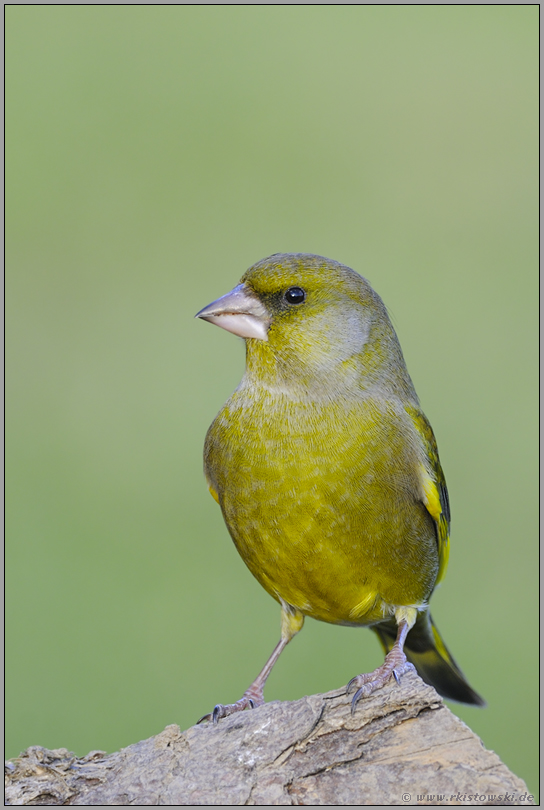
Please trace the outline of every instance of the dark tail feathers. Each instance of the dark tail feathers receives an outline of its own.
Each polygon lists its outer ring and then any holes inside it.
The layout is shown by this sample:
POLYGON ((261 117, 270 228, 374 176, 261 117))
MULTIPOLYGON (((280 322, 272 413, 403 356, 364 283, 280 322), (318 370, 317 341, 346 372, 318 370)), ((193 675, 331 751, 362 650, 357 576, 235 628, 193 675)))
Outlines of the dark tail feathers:
MULTIPOLYGON (((416 622, 409 632, 405 643, 404 650, 409 661, 415 666, 420 677, 427 683, 433 686, 442 697, 467 704, 486 706, 485 700, 472 689, 446 647, 428 611, 419 614, 416 622)), ((386 655, 392 647, 396 639, 397 629, 395 621, 388 621, 372 627, 378 636, 386 655)))

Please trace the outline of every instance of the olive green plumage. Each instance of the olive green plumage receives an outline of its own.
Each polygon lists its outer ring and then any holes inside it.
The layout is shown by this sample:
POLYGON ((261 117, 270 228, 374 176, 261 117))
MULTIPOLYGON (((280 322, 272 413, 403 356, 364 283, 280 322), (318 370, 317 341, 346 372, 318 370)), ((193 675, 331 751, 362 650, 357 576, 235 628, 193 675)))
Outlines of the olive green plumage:
MULTIPOLYGON (((483 703, 464 679, 430 621, 427 606, 435 585, 445 572, 449 548, 449 509, 446 486, 433 433, 421 409, 396 336, 381 299, 361 276, 335 261, 307 254, 276 254, 251 267, 241 280, 243 294, 256 303, 247 317, 267 326, 262 337, 247 337, 243 327, 237 333, 246 336, 246 371, 241 383, 210 426, 205 443, 205 473, 238 551, 256 579, 285 609, 331 623, 374 627, 387 653, 395 640, 399 616, 412 615, 405 649, 421 675, 447 697, 471 703, 483 703)), ((221 317, 231 314, 225 309, 212 320, 222 326, 221 317)))

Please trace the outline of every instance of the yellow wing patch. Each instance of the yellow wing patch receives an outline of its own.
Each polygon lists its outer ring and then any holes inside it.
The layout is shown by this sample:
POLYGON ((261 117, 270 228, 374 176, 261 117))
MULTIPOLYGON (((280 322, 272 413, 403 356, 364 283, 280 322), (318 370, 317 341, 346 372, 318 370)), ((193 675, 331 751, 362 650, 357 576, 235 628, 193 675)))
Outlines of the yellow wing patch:
POLYGON ((446 572, 449 555, 449 533, 450 515, 449 502, 445 479, 440 463, 436 441, 431 427, 423 413, 414 409, 406 408, 422 441, 426 457, 420 468, 424 505, 436 524, 439 559, 439 569, 435 585, 439 584, 446 572))
POLYGON ((429 475, 424 465, 421 465, 421 472, 424 494, 425 492, 425 506, 437 524, 439 522, 442 511, 438 490, 434 481, 429 475))
POLYGON ((217 493, 214 488, 210 485, 209 486, 209 490, 211 494, 215 501, 219 504, 219 497, 217 493))
POLYGON ((446 518, 443 512, 443 506, 440 496, 439 490, 435 482, 430 476, 422 464, 421 469, 422 481, 425 498, 424 502, 428 512, 434 520, 437 527, 439 556, 439 569, 435 585, 438 585, 444 576, 447 567, 449 556, 449 522, 446 518))

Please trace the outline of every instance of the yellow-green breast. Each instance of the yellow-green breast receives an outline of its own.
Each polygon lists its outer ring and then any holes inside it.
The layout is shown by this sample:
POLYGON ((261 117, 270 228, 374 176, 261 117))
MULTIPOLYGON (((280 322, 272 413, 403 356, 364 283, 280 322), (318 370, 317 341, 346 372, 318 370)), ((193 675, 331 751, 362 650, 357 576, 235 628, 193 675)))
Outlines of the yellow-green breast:
POLYGON ((211 488, 215 492, 236 547, 254 576, 273 597, 288 603, 309 616, 332 623, 370 624, 384 618, 396 606, 423 606, 430 596, 438 573, 436 527, 421 498, 421 441, 401 401, 369 395, 318 402, 294 397, 246 382, 235 392, 212 423, 205 443, 205 472, 211 488))

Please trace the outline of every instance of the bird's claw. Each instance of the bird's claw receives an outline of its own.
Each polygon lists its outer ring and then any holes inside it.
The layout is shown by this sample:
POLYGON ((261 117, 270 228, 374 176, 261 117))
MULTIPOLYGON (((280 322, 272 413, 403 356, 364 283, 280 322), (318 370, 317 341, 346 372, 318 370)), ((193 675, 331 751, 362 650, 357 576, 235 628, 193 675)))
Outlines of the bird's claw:
POLYGON ((351 679, 347 686, 347 695, 351 691, 352 687, 361 687, 366 684, 372 682, 375 678, 379 670, 376 670, 371 673, 367 673, 361 674, 356 676, 351 679))
POLYGON ((393 677, 398 685, 400 685, 400 677, 408 671, 416 671, 414 665, 407 661, 403 652, 401 655, 397 655, 394 660, 385 661, 384 664, 372 672, 359 675, 351 679, 347 686, 346 694, 349 694, 353 687, 358 687, 351 702, 351 713, 353 714, 359 700, 363 697, 367 697, 375 691, 386 684, 389 679, 393 677))
POLYGON ((253 709, 262 704, 264 700, 260 701, 251 697, 245 695, 234 704, 218 704, 214 707, 213 712, 203 716, 197 721, 197 725, 207 721, 212 721, 214 725, 218 723, 219 719, 230 716, 232 714, 249 709, 253 709))
POLYGON ((351 702, 351 712, 352 716, 355 712, 355 709, 358 702, 360 698, 363 694, 363 689, 361 686, 355 693, 353 698, 351 702))

